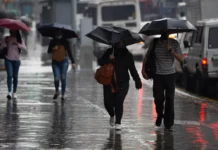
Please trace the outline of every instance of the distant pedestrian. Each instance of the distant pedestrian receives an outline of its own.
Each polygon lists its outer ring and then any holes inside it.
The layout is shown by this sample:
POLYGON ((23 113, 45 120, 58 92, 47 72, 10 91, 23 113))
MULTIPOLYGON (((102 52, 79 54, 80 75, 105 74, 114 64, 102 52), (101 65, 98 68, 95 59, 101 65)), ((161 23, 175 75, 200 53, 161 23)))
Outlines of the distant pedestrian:
MULTIPOLYGON (((175 84, 175 77, 176 79, 175 70, 175 59, 176 59, 181 62, 183 58, 181 50, 179 44, 176 40, 167 38, 169 34, 165 33, 161 35, 161 38, 154 39, 148 51, 153 51, 155 57, 156 72, 153 78, 153 92, 157 115, 156 123, 155 123, 158 127, 162 125, 162 120, 164 117, 164 121, 165 129, 170 130, 172 130, 171 126, 172 127, 174 123, 174 106, 175 84)), ((144 69, 144 67, 147 62, 148 55, 146 55, 144 59, 143 64, 142 74, 145 79, 148 79, 148 75, 146 73, 144 69)))
MULTIPOLYGON (((24 24, 30 28, 32 25, 32 21, 30 17, 28 16, 30 15, 24 15, 26 16, 22 16, 20 19, 20 21, 24 23, 24 24)), ((28 44, 28 40, 29 32, 28 32, 24 30, 22 30, 22 35, 24 39, 25 44, 27 45, 28 44)))
MULTIPOLYGON (((39 41, 40 37, 40 34, 38 30, 36 33, 36 41, 39 41)), ((39 28, 40 26, 40 22, 36 23, 36 28, 39 28)))
POLYGON ((19 68, 21 63, 20 59, 20 55, 22 50, 26 50, 26 47, 24 41, 22 40, 20 32, 17 30, 10 30, 10 35, 4 38, 4 40, 1 45, 1 50, 5 48, 6 48, 5 62, 5 66, 7 73, 7 77, 8 93, 7 97, 10 101, 11 98, 17 99, 16 90, 17 92, 18 78, 19 68), (12 91, 12 78, 13 80, 13 94, 12 91))
POLYGON ((48 53, 51 53, 52 55, 52 66, 54 78, 55 92, 53 98, 55 101, 58 97, 60 93, 59 92, 59 83, 61 79, 62 89, 61 93, 62 95, 61 99, 64 100, 65 100, 66 79, 66 78, 68 67, 68 60, 67 56, 69 56, 70 59, 72 64, 72 67, 75 69, 76 66, 75 63, 70 46, 69 42, 63 36, 61 30, 56 29, 56 36, 50 42, 48 49, 48 53))
POLYGON ((121 41, 121 42, 115 44, 114 51, 114 56, 113 53, 113 48, 108 49, 104 54, 98 61, 99 65, 101 65, 102 66, 111 62, 114 64, 115 71, 115 76, 113 79, 112 85, 106 85, 103 87, 104 91, 104 104, 107 111, 110 116, 110 118, 109 122, 112 127, 115 125, 115 129, 120 130, 121 128, 121 121, 123 114, 123 105, 124 101, 129 89, 129 79, 130 81, 129 70, 135 82, 135 86, 137 90, 142 88, 142 84, 134 63, 133 56, 128 50, 126 47, 125 43, 121 41))

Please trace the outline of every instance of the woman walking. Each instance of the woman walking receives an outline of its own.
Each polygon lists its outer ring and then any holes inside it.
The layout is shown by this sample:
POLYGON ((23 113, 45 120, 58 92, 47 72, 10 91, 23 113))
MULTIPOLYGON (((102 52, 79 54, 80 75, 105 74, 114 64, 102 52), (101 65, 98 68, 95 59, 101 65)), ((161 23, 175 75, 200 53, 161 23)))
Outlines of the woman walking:
POLYGON ((5 61, 5 66, 7 74, 7 78, 8 94, 7 96, 8 100, 12 99, 17 99, 17 94, 16 96, 18 81, 18 75, 21 62, 20 59, 20 55, 22 50, 26 50, 26 47, 21 37, 21 35, 19 31, 17 30, 10 30, 10 35, 4 38, 4 40, 2 44, 1 45, 1 49, 2 49, 6 48, 5 61), (13 80, 13 94, 12 91, 12 78, 13 80))
POLYGON ((114 77, 113 82, 113 86, 109 85, 103 87, 104 91, 104 104, 107 111, 110 116, 109 124, 113 127, 115 122, 115 128, 118 130, 122 129, 121 128, 121 121, 123 114, 123 105, 124 101, 129 89, 129 81, 130 79, 128 71, 130 71, 131 75, 135 81, 135 85, 136 89, 141 89, 142 87, 142 83, 135 66, 132 54, 130 53, 126 47, 125 43, 122 41, 120 42, 115 44, 114 49, 114 55, 112 55, 113 51, 113 48, 108 49, 105 53, 98 61, 99 65, 103 66, 104 65, 110 63, 108 62, 113 62, 114 64, 116 79, 116 81, 114 77), (113 92, 113 88, 111 87, 115 87, 116 92, 113 92))
POLYGON ((52 54, 52 66, 54 78, 55 92, 53 98, 55 101, 58 97, 60 93, 59 92, 59 83, 61 79, 61 82, 62 88, 61 92, 62 96, 61 95, 61 100, 65 100, 66 79, 66 76, 68 68, 68 57, 67 57, 68 55, 70 59, 72 64, 72 66, 75 70, 75 63, 71 50, 69 43, 62 35, 61 30, 57 30, 56 32, 56 36, 50 42, 48 50, 48 53, 52 54))

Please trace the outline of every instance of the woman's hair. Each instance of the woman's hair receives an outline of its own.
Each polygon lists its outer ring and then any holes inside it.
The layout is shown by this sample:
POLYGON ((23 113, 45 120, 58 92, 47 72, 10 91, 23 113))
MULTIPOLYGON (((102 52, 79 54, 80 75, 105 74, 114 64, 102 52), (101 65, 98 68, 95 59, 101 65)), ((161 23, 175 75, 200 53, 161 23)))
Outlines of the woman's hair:
POLYGON ((22 44, 22 40, 21 35, 18 29, 16 32, 16 38, 18 43, 22 44))
MULTIPOLYGON (((20 30, 10 30, 11 37, 12 36, 16 37, 17 42, 20 44, 22 44, 22 40, 21 35, 19 31, 20 30)), ((19 47, 18 49, 21 54, 21 50, 19 47)))

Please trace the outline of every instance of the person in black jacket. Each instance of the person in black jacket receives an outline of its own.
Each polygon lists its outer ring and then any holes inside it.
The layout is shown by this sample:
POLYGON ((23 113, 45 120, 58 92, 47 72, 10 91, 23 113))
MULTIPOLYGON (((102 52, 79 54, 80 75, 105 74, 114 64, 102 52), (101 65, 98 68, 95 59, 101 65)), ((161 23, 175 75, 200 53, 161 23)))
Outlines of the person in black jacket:
POLYGON ((56 37, 50 41, 50 43, 48 49, 48 53, 51 53, 52 55, 52 66, 54 78, 54 83, 56 91, 53 98, 54 100, 58 98, 59 94, 59 82, 61 78, 62 88, 62 100, 65 100, 66 79, 66 76, 68 68, 68 60, 67 56, 69 56, 70 59, 72 64, 72 68, 76 69, 75 68, 75 63, 71 50, 69 43, 62 35, 61 30, 57 30, 56 33, 56 37))
POLYGON ((142 84, 134 63, 133 56, 128 50, 125 45, 126 44, 122 41, 120 42, 115 44, 114 49, 112 48, 108 49, 104 54, 98 61, 99 65, 102 66, 112 61, 114 64, 116 78, 116 82, 113 78, 113 86, 117 90, 115 94, 112 91, 112 86, 108 85, 103 87, 104 91, 104 104, 106 109, 110 116, 110 118, 109 122, 112 127, 114 126, 114 120, 115 122, 115 126, 117 130, 121 130, 121 121, 123 113, 123 106, 124 100, 128 92, 129 88, 129 83, 130 77, 128 72, 129 70, 135 82, 135 86, 137 90, 142 88, 142 84), (113 53, 113 49, 114 51, 114 56, 113 53), (115 119, 116 116, 116 121, 115 119))

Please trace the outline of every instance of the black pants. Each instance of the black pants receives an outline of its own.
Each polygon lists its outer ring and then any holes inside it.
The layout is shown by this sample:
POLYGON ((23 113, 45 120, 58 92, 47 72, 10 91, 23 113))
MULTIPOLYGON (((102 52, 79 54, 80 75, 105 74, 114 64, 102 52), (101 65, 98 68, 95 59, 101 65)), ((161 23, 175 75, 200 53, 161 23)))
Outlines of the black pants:
POLYGON ((104 86, 104 104, 107 111, 111 117, 116 116, 116 124, 121 124, 121 120, 123 115, 123 104, 126 96, 128 92, 129 86, 129 82, 124 82, 126 83, 119 84, 119 91, 116 93, 112 93, 112 91, 111 86, 104 86))
POLYGON ((168 127, 171 127, 174 123, 174 105, 175 87, 175 74, 171 74, 169 75, 155 75, 154 79, 153 88, 153 92, 155 100, 156 110, 158 116, 163 117, 164 117, 164 125, 168 127), (165 103, 165 109, 164 106, 164 101, 165 103))

